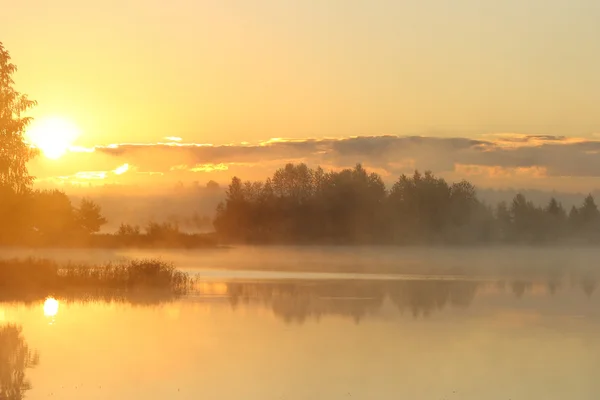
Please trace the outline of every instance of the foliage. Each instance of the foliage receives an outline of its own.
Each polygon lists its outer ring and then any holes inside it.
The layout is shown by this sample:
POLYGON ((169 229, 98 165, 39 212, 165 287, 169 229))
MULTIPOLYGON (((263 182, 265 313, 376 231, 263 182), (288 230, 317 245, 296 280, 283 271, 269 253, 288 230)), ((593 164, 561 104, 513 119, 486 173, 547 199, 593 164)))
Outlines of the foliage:
POLYGON ((121 247, 130 247, 145 248, 149 247, 176 248, 190 248, 213 247, 217 244, 213 234, 184 233, 180 231, 177 223, 169 222, 160 223, 154 222, 150 222, 146 227, 144 233, 138 225, 121 224, 114 235, 107 234, 91 236, 87 246, 94 247, 110 248, 121 247))
POLYGON ((26 164, 36 153, 23 139, 25 129, 30 122, 30 118, 22 115, 29 109, 33 107, 36 103, 14 89, 13 75, 18 68, 10 62, 10 55, 0 41, 0 190, 18 193, 24 193, 29 189, 34 179, 29 175, 26 164))
POLYGON ((101 215, 101 207, 89 199, 82 199, 79 207, 76 211, 76 219, 79 226, 88 234, 95 233, 99 232, 102 225, 106 224, 107 220, 101 215))
POLYGON ((146 236, 155 241, 168 241, 176 239, 180 234, 180 232, 178 224, 170 222, 156 223, 158 222, 150 222, 146 228, 146 236))
POLYGON ((235 176, 226 193, 226 200, 218 206, 214 225, 220 237, 233 241, 253 242, 324 243, 477 243, 501 242, 512 243, 541 243, 561 240, 600 241, 600 213, 592 196, 587 196, 580 207, 574 208, 568 216, 561 204, 553 197, 545 207, 536 206, 521 194, 516 195, 511 204, 500 203, 493 209, 479 200, 474 186, 466 180, 450 183, 428 171, 422 174, 417 171, 411 176, 401 175, 388 192, 379 174, 369 173, 359 164, 354 168, 328 172, 320 168, 312 169, 303 164, 289 164, 275 172, 272 178, 256 182, 243 182, 235 176))
POLYGON ((119 228, 116 234, 117 235, 123 237, 136 237, 140 235, 141 234, 141 230, 139 226, 135 225, 125 224, 122 223, 119 228))
POLYGON ((29 244, 38 245, 67 244, 74 240, 79 240, 99 231, 100 227, 107 221, 102 215, 100 207, 92 201, 87 199, 82 200, 79 207, 74 207, 69 198, 64 192, 57 190, 37 190, 13 196, 0 197, 0 213, 7 215, 7 220, 11 223, 0 226, 0 244, 9 244, 14 245, 29 244))
POLYGON ((209 190, 215 191, 220 189, 220 185, 216 182, 213 180, 211 180, 207 182, 206 187, 209 190))

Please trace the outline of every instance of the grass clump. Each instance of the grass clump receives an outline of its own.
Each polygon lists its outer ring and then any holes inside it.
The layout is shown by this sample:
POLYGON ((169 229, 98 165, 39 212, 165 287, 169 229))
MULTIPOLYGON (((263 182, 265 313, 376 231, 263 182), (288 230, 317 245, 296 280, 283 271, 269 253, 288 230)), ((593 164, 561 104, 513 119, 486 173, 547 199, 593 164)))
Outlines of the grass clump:
POLYGON ((151 289, 167 289, 177 292, 185 292, 191 283, 190 277, 185 273, 177 270, 173 264, 155 259, 147 259, 145 260, 134 260, 122 262, 111 262, 99 265, 69 264, 57 270, 59 279, 63 284, 72 287, 85 287, 90 286, 99 288, 124 289, 146 288, 151 289))
POLYGON ((73 263, 59 264, 54 260, 29 258, 20 259, 0 260, 0 291, 5 293, 38 294, 44 294, 57 293, 66 291, 95 292, 99 290, 112 290, 124 292, 139 291, 159 291, 172 294, 185 294, 193 284, 190 275, 176 269, 173 264, 156 259, 131 260, 98 264, 77 264, 73 263))

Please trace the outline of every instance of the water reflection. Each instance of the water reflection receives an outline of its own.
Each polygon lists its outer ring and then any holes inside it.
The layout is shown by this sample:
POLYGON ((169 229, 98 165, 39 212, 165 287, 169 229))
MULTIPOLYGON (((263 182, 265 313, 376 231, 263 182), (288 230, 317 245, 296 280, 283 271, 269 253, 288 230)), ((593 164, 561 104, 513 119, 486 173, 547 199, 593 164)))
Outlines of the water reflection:
POLYGON ((26 369, 32 368, 38 365, 39 361, 39 356, 37 352, 31 350, 23 337, 21 327, 13 324, 10 324, 0 327, 0 400, 18 400, 23 399, 26 391, 31 389, 31 385, 25 375, 26 369))
POLYGON ((388 287, 388 294, 390 298, 400 311, 409 310, 414 317, 423 316, 428 316, 434 311, 443 309, 448 304, 454 307, 465 308, 469 306, 475 297, 477 289, 481 284, 477 282, 467 281, 418 281, 416 282, 402 282, 388 287))
MULTIPOLYGON (((545 275, 526 275, 514 278, 496 278, 456 277, 444 279, 438 277, 403 280, 302 280, 298 279, 246 281, 242 280, 220 281, 198 281, 193 292, 188 297, 195 301, 208 302, 218 299, 225 300, 235 309, 245 305, 257 305, 269 309, 278 317, 289 323, 303 323, 308 318, 318 319, 331 315, 346 317, 358 322, 369 316, 380 312, 386 302, 399 312, 417 318, 426 318, 447 308, 465 309, 469 307, 482 292, 507 293, 520 300, 531 293, 553 296, 565 290, 583 292, 588 299, 592 297, 597 285, 597 274, 592 271, 570 271, 561 275, 553 271, 545 275)), ((152 306, 171 302, 182 298, 163 291, 144 290, 127 292, 101 290, 65 291, 37 301, 43 305, 45 317, 54 318, 59 311, 60 304, 96 302, 105 303, 123 303, 142 306, 152 306)), ((36 300, 25 294, 21 296, 13 294, 8 301, 30 303, 36 300)), ((7 300, 0 297, 0 303, 7 300)))
POLYGON ((319 318, 326 315, 335 315, 349 317, 358 322, 365 317, 380 310, 386 298, 389 298, 400 312, 409 311, 414 317, 428 316, 434 311, 443 309, 447 304, 456 307, 468 307, 473 300, 480 282, 470 281, 412 281, 378 282, 338 282, 316 283, 288 282, 290 283, 264 282, 256 283, 232 282, 228 284, 228 298, 233 307, 243 304, 258 303, 272 308, 273 313, 288 322, 303 322, 309 317, 319 318))
POLYGON ((509 291, 515 298, 520 299, 532 292, 554 295, 562 289, 578 287, 589 297, 593 294, 597 280, 593 275, 587 275, 578 281, 569 283, 554 278, 546 281, 539 281, 518 279, 510 281, 442 280, 357 281, 304 282, 300 281, 278 282, 271 281, 253 282, 227 282, 227 298, 234 309, 241 304, 258 304, 272 309, 273 313, 287 322, 304 322, 309 316, 318 319, 326 315, 334 315, 352 318, 357 322, 381 309, 387 298, 402 313, 409 312, 414 318, 427 317, 448 307, 463 309, 470 306, 480 290, 492 290, 503 293, 509 291))
POLYGON ((59 307, 59 301, 52 297, 50 297, 45 300, 43 307, 44 315, 47 317, 54 317, 57 315, 59 307))
POLYGON ((581 286, 583 290, 588 297, 591 297, 594 292, 596 288, 596 284, 597 280, 593 276, 589 275, 587 275, 581 278, 581 286))
POLYGON ((474 276, 402 280, 230 280, 219 278, 200 281, 191 295, 178 298, 151 291, 125 293, 102 291, 48 293, 30 306, 21 306, 32 301, 26 296, 13 295, 11 304, 0 304, 8 320, 22 323, 29 343, 43 353, 43 365, 32 371, 39 358, 27 345, 18 326, 0 324, 0 399, 44 398, 77 399, 162 399, 166 398, 275 399, 303 400, 312 398, 345 399, 447 398, 482 399, 534 398, 555 399, 592 399, 598 391, 594 373, 598 369, 600 354, 597 273, 589 271, 559 273, 517 274, 495 278, 474 276), (60 316, 51 328, 45 317, 60 316))
POLYGON ((8 292, 0 291, 0 303, 22 303, 30 305, 34 305, 43 304, 44 315, 48 317, 53 317, 58 313, 60 302, 80 302, 85 303, 92 302, 115 303, 124 303, 133 305, 150 306, 174 301, 181 298, 181 295, 175 294, 170 291, 149 289, 129 290, 113 290, 101 288, 87 288, 80 290, 63 290, 50 293, 40 293, 8 291, 8 292))

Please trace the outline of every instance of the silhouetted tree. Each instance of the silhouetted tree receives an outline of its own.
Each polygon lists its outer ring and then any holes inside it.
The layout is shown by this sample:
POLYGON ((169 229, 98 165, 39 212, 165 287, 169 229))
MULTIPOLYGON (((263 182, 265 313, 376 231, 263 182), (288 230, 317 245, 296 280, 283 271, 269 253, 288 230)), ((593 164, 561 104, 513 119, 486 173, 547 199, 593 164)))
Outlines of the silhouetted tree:
POLYGON ((579 215, 583 221, 593 223, 597 222, 600 218, 600 213, 593 197, 590 193, 586 196, 582 205, 579 209, 579 215))
POLYGON ((26 220, 30 218, 25 208, 28 200, 27 196, 33 181, 27 170, 27 162, 35 156, 37 152, 24 142, 24 132, 31 119, 22 115, 36 103, 14 89, 13 75, 18 68, 10 62, 11 58, 9 53, 0 41, 0 222, 0 240, 4 243, 17 240, 27 233, 27 225, 26 220))
POLYGON ((34 232, 46 241, 55 242, 71 236, 77 235, 78 225, 77 216, 69 198, 65 193, 57 190, 49 191, 35 191, 32 195, 32 225, 34 232))
POLYGON ((579 229, 580 233, 585 236, 589 240, 597 240, 600 233, 600 213, 592 195, 588 194, 585 198, 581 207, 578 208, 576 225, 579 229))
POLYGON ((513 238, 513 222, 511 214, 507 204, 504 201, 497 204, 495 213, 496 223, 496 232, 497 238, 503 241, 511 241, 513 238))
POLYGON ((552 239, 556 239, 565 235, 567 226, 567 217, 566 212, 561 204, 555 198, 551 198, 548 204, 544 210, 545 211, 546 219, 545 227, 548 238, 552 239))
POLYGON ((150 241, 154 242, 163 243, 169 243, 176 242, 181 234, 178 225, 173 223, 166 222, 162 223, 150 222, 146 228, 146 234, 150 241))
POLYGON ((324 186, 321 190, 321 201, 327 205, 321 208, 324 212, 324 217, 327 221, 328 229, 326 236, 337 238, 345 242, 370 242, 376 237, 381 225, 378 215, 385 205, 386 195, 385 186, 380 176, 376 174, 369 174, 360 163, 353 169, 346 169, 336 173, 330 173, 324 186))
POLYGON ((580 221, 578 209, 574 206, 572 206, 569 213, 568 218, 568 222, 571 232, 571 233, 575 233, 580 227, 581 226, 580 221))
POLYGON ((299 203, 305 201, 311 197, 313 188, 312 183, 313 171, 304 164, 295 165, 290 163, 283 168, 278 169, 273 176, 272 182, 274 194, 281 198, 287 198, 294 202, 299 203))
POLYGON ((135 225, 125 224, 122 223, 119 227, 116 233, 117 235, 122 236, 138 236, 141 234, 141 230, 139 226, 135 225))
POLYGON ((460 181, 460 182, 452 184, 450 188, 450 215, 451 223, 458 226, 462 226, 468 224, 475 208, 478 204, 475 188, 471 183, 465 180, 460 181))
POLYGON ((214 180, 210 180, 206 185, 206 188, 209 190, 216 190, 220 189, 220 185, 216 182, 214 180))
POLYGON ((515 196, 512 202, 510 210, 514 227, 514 233, 517 239, 517 240, 527 242, 529 243, 541 240, 544 233, 542 222, 543 220, 543 211, 541 208, 537 207, 531 202, 526 200, 525 196, 520 193, 515 196))
POLYGON ((6 196, 5 190, 15 193, 24 193, 29 189, 33 181, 33 177, 28 174, 27 163, 37 152, 25 143, 24 138, 25 129, 32 118, 23 116, 26 111, 36 104, 36 103, 14 89, 13 75, 18 68, 10 62, 11 58, 8 52, 0 41, 0 188, 6 196))
POLYGON ((443 179, 435 177, 429 170, 423 175, 416 170, 411 179, 403 174, 392 187, 389 197, 389 204, 392 216, 393 236, 396 241, 431 239, 431 234, 437 232, 445 225, 445 221, 449 213, 451 191, 449 186, 443 179))
POLYGON ((228 189, 226 192, 226 200, 218 206, 216 212, 216 216, 214 224, 216 231, 225 232, 230 237, 236 239, 246 239, 248 227, 248 204, 244 196, 244 190, 241 180, 237 177, 233 177, 228 189))
POLYGON ((82 199, 79 207, 76 211, 76 216, 77 222, 84 232, 88 234, 99 232, 102 225, 106 224, 107 220, 101 214, 101 210, 100 206, 91 200, 87 199, 82 199))

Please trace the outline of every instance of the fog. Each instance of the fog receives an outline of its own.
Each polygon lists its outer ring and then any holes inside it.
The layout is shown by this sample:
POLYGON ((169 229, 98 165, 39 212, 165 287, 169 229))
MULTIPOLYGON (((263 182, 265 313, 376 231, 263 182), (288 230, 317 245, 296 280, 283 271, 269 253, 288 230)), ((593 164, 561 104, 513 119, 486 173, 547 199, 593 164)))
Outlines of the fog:
POLYGON ((194 250, 126 249, 4 249, 0 251, 0 258, 38 257, 61 261, 96 263, 110 261, 155 258, 174 263, 178 269, 208 277, 268 278, 313 278, 317 277, 331 278, 333 273, 335 278, 373 278, 369 274, 385 274, 378 279, 405 278, 409 276, 424 277, 464 277, 479 278, 518 277, 544 277, 579 272, 596 273, 596 264, 600 256, 600 249, 593 247, 564 247, 560 248, 513 246, 505 246, 461 248, 442 247, 348 246, 234 246, 236 247, 194 250), (250 271, 261 271, 261 274, 249 274, 250 271), (236 275, 231 275, 231 271, 236 271, 236 275), (297 274, 284 275, 292 272, 297 274))
POLYGON ((217 185, 210 187, 195 182, 186 186, 179 184, 159 192, 146 190, 142 188, 136 191, 131 188, 123 188, 115 187, 85 191, 77 191, 70 197, 75 205, 83 198, 92 198, 101 207, 102 211, 108 222, 101 228, 101 232, 112 233, 116 231, 121 224, 137 225, 144 227, 150 222, 162 223, 167 222, 176 223, 182 232, 208 232, 213 231, 212 223, 217 205, 225 198, 225 190, 217 185))

